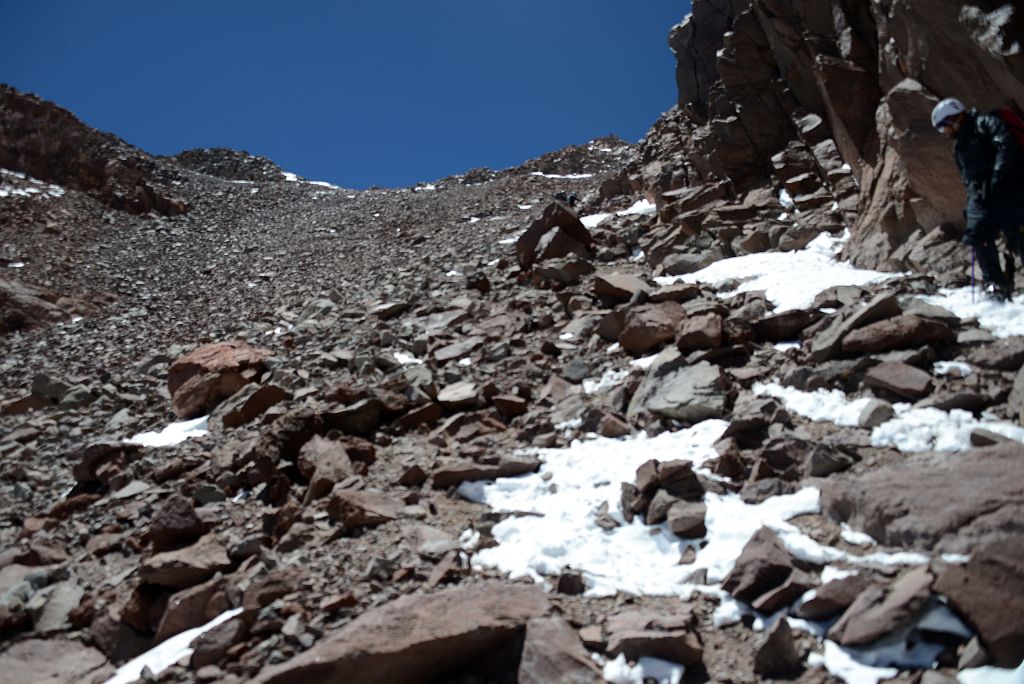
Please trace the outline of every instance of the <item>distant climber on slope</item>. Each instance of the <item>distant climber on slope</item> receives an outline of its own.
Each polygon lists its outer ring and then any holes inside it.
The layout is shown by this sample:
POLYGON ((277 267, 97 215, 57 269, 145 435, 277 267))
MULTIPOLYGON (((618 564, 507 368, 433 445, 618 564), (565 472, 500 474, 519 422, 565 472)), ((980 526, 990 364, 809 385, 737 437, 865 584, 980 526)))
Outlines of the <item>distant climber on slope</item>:
POLYGON ((1024 150, 1020 146, 1011 125, 1021 125, 1020 135, 1024 135, 1024 125, 1012 110, 1006 109, 983 113, 968 109, 957 98, 948 98, 939 102, 932 111, 931 120, 933 126, 946 137, 955 138, 955 158, 967 192, 966 227, 963 242, 974 249, 981 269, 986 293, 999 300, 1010 300, 1013 288, 1014 254, 1024 260, 1024 239, 1021 234, 1021 225, 1024 221, 1024 150), (1001 269, 996 243, 1000 231, 1004 235, 1008 247, 1006 273, 1001 269))

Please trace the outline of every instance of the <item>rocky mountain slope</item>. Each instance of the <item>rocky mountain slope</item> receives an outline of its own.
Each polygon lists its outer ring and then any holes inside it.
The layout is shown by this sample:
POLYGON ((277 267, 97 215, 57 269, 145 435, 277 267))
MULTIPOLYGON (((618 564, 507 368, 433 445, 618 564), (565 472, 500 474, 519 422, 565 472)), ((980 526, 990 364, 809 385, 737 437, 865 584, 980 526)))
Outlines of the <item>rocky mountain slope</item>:
MULTIPOLYGON (((0 497, 0 671, 13 681, 106 682, 126 661, 148 652, 146 679, 168 682, 638 682, 683 664, 685 682, 831 681, 871 676, 937 684, 982 665, 1016 668, 1024 657, 1024 526, 1024 335, 1004 325, 1015 309, 953 313, 957 294, 939 287, 966 285, 965 256, 957 244, 958 182, 946 145, 926 127, 931 102, 952 93, 980 106, 1024 102, 1019 15, 1006 8, 930 2, 700 2, 671 35, 681 99, 637 147, 612 138, 571 147, 502 171, 479 169, 411 188, 354 191, 297 178, 264 159, 229 150, 195 150, 160 159, 85 126, 66 110, 6 87, 0 87, 0 497), (539 503, 574 486, 559 459, 591 444, 637 460, 620 477, 603 465, 583 489, 612 488, 612 499, 572 517, 580 539, 592 534, 626 557, 647 538, 671 561, 624 574, 568 561, 572 541, 554 542, 558 520, 539 503), (839 246, 853 263, 886 271, 819 288, 790 260, 766 268, 808 280, 792 306, 747 258, 796 256, 824 274, 839 246), (527 509, 488 506, 500 487, 537 490, 527 509), (722 566, 708 561, 730 530, 749 529, 722 566), (510 573, 497 552, 524 543, 527 573, 510 573), (894 670, 843 670, 844 653, 894 670), (540 546, 512 535, 535 519, 540 546), (679 575, 670 592, 638 590, 679 575), (722 277, 701 268, 739 263, 722 277), (657 453, 651 439, 677 440, 657 453)), ((586 451, 569 471, 583 473, 596 456, 586 451)))

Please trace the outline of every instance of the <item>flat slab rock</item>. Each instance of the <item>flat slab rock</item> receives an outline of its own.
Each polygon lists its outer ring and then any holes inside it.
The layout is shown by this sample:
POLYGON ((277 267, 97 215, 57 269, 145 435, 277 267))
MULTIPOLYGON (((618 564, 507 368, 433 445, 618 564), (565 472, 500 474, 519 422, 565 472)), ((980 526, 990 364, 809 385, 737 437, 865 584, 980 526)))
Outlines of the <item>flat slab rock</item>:
POLYGON ((0 680, 22 684, 79 684, 95 678, 100 682, 113 673, 113 668, 108 666, 106 657, 99 651, 75 641, 30 639, 15 644, 0 654, 0 680))
POLYGON ((484 582, 423 595, 408 595, 368 611, 309 650, 282 664, 266 669, 253 681, 257 684, 337 684, 357 682, 361 684, 428 683, 492 651, 522 630, 530 620, 543 616, 548 602, 540 586, 484 582))
POLYGON ((822 509, 833 519, 847 522, 854 528, 865 532, 883 544, 944 553, 970 553, 981 544, 1003 540, 1024 518, 1024 446, 1013 442, 951 454, 913 454, 898 462, 858 475, 836 475, 822 483, 822 509))

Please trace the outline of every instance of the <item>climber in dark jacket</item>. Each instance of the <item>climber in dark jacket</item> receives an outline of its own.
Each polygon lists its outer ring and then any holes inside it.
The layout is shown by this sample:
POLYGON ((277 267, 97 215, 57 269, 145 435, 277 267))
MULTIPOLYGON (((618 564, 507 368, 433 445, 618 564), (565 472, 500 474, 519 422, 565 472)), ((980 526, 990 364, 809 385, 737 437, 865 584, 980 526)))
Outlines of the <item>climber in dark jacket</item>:
POLYGON ((956 140, 955 153, 956 161, 967 192, 966 227, 963 242, 975 250, 984 281, 986 292, 998 299, 1007 300, 1012 296, 1012 274, 1008 279, 1000 265, 995 239, 1002 232, 1008 244, 1007 270, 1011 275, 1014 271, 1013 254, 1019 255, 1024 262, 1024 247, 1020 227, 1024 220, 1024 162, 1014 135, 997 113, 979 113, 975 110, 969 110, 956 98, 948 98, 936 104, 931 117, 933 126, 943 134, 956 140))

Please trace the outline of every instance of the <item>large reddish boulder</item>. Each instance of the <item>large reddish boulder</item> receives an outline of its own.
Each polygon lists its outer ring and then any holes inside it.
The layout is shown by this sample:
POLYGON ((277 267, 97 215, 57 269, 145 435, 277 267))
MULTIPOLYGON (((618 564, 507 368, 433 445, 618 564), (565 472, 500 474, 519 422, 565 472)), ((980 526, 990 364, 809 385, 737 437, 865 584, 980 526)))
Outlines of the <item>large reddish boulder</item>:
POLYGON ((333 684, 347 682, 366 684, 388 684, 399 681, 410 684, 439 681, 460 667, 488 657, 506 642, 522 632, 529 621, 545 614, 547 602, 540 586, 485 582, 439 591, 431 594, 409 595, 367 611, 341 629, 326 637, 309 650, 280 665, 267 668, 254 680, 255 684, 333 684))
POLYGON ((181 357, 172 364, 168 372, 168 389, 171 396, 175 413, 182 418, 191 418, 204 415, 223 400, 231 396, 266 370, 265 361, 271 355, 268 350, 253 347, 242 341, 227 341, 202 346, 181 357))

